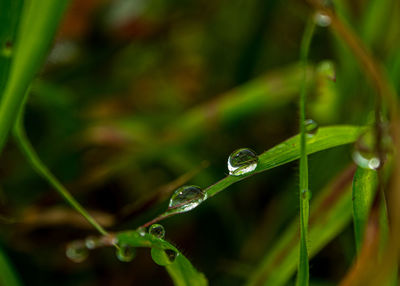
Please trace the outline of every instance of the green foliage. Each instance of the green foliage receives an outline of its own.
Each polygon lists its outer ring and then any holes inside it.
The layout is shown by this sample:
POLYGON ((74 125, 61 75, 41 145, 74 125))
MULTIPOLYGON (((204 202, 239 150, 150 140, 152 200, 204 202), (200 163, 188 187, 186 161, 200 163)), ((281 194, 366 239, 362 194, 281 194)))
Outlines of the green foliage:
POLYGON ((129 231, 118 233, 116 237, 119 245, 129 245, 133 247, 148 247, 153 249, 166 250, 164 249, 176 251, 177 255, 173 263, 165 265, 166 269, 170 275, 175 285, 180 286, 204 286, 209 285, 204 275, 196 270, 185 256, 175 247, 171 244, 164 240, 156 237, 152 235, 146 233, 142 234, 136 231, 129 231))
POLYGON ((67 0, 54 1, 50 0, 42 1, 25 1, 23 7, 18 32, 16 38, 15 49, 13 46, 12 55, 12 63, 10 68, 8 77, 4 76, 7 80, 1 101, 0 110, 0 153, 3 148, 9 131, 12 127, 16 119, 23 102, 25 93, 26 93, 35 75, 38 71, 48 50, 59 22, 68 2, 67 0))
POLYGON ((363 237, 371 205, 376 191, 377 183, 377 172, 374 170, 358 168, 355 174, 353 182, 353 217, 355 236, 357 251, 359 251, 362 244, 363 237))

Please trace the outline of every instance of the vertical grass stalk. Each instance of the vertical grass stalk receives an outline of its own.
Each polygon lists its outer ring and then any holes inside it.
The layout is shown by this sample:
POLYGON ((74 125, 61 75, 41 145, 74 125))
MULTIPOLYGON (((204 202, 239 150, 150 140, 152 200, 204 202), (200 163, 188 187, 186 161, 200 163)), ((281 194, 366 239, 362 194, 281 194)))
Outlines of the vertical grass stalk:
POLYGON ((309 201, 308 176, 308 166, 306 144, 306 129, 305 125, 306 115, 306 97, 307 57, 311 41, 315 26, 313 19, 311 17, 307 22, 301 43, 300 54, 301 63, 303 68, 303 78, 300 89, 300 99, 299 103, 300 113, 300 178, 299 188, 300 190, 299 194, 300 198, 300 248, 297 281, 297 285, 302 286, 309 284, 309 265, 308 256, 307 237, 309 213, 309 201))
POLYGON ((77 211, 98 231, 103 235, 107 235, 108 233, 84 208, 69 192, 61 183, 50 171, 40 159, 38 155, 34 149, 26 135, 23 123, 24 104, 23 104, 16 121, 13 132, 16 140, 20 149, 28 160, 35 171, 46 180, 51 184, 55 189, 70 205, 73 208, 77 211))

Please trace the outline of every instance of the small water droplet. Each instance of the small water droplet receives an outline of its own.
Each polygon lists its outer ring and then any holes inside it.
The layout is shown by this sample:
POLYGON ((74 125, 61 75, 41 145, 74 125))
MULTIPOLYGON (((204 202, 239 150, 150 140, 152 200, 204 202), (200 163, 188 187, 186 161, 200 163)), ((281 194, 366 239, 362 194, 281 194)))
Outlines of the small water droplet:
POLYGON ((257 166, 258 162, 258 158, 256 153, 252 150, 247 148, 242 148, 237 150, 232 153, 231 154, 228 159, 228 168, 230 175, 237 176, 243 175, 251 172, 255 170, 257 166))
POLYGON ((168 212, 175 212, 179 213, 186 212, 193 209, 205 200, 207 199, 207 194, 200 188, 196 186, 183 186, 175 191, 170 200, 169 205, 168 212))
POLYGON ((152 248, 151 251, 151 256, 154 262, 159 265, 161 266, 165 266, 173 263, 175 260, 178 254, 175 250, 171 249, 166 249, 152 248))
MULTIPOLYGON (((358 139, 355 144, 354 150, 352 154, 353 161, 360 167, 367 169, 375 170, 381 167, 383 163, 377 155, 375 151, 376 138, 375 131, 373 129, 361 135, 358 139)), ((388 153, 391 153, 392 149, 391 138, 388 129, 383 124, 382 127, 381 149, 383 152, 383 161, 385 161, 388 153)))
POLYGON ((90 236, 85 239, 85 244, 88 249, 93 249, 97 247, 99 243, 99 242, 98 238, 91 236, 90 236))
POLYGON ((317 25, 321 27, 327 27, 331 24, 331 20, 330 16, 329 16, 323 12, 317 12, 314 17, 314 20, 317 25))
POLYGON ((334 82, 336 82, 336 73, 335 66, 333 62, 328 60, 325 60, 318 64, 317 71, 318 74, 321 75, 334 82))
POLYGON ((373 152, 362 152, 358 150, 355 150, 352 156, 355 163, 359 166, 366 169, 370 169, 375 170, 379 168, 380 166, 380 161, 378 157, 373 156, 373 152))
POLYGON ((178 254, 175 250, 171 249, 166 249, 164 250, 166 257, 167 255, 168 260, 172 263, 174 262, 178 254))
POLYGON ((146 233, 146 231, 144 227, 141 227, 137 229, 138 234, 142 237, 144 237, 146 233))
POLYGON ((319 128, 318 123, 311 119, 306 119, 304 123, 305 125, 305 129, 308 137, 312 137, 317 133, 318 129, 319 128))
POLYGON ((118 259, 122 262, 129 262, 133 260, 135 256, 136 252, 135 248, 131 246, 124 244, 120 245, 118 245, 118 247, 116 250, 116 255, 118 259))
POLYGON ((75 241, 68 244, 66 250, 66 256, 72 261, 76 263, 80 263, 84 261, 88 256, 89 252, 85 245, 83 241, 75 241))
POLYGON ((149 227, 149 234, 150 234, 156 237, 161 239, 164 238, 165 234, 165 230, 163 226, 159 224, 154 224, 149 227))

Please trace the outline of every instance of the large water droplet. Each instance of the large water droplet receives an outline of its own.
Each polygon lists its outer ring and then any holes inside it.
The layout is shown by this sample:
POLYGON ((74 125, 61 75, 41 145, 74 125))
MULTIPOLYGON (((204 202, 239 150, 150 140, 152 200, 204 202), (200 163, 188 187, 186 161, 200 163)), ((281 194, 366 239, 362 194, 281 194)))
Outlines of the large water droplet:
POLYGON ((159 224, 154 224, 149 227, 149 234, 150 234, 156 237, 161 239, 164 238, 165 234, 165 230, 163 226, 159 224))
POLYGON ((133 260, 135 256, 136 252, 135 248, 131 246, 124 244, 120 245, 118 245, 118 247, 116 250, 116 255, 118 259, 122 262, 129 262, 133 260))
POLYGON ((317 25, 321 27, 327 27, 331 24, 331 20, 330 16, 329 16, 323 12, 317 12, 314 17, 314 20, 317 25))
POLYGON ((313 137, 318 131, 318 127, 319 129, 318 123, 311 119, 308 119, 304 121, 305 126, 305 130, 307 134, 308 137, 313 137))
POLYGON ((242 148, 237 150, 232 153, 231 154, 228 159, 228 168, 230 175, 237 176, 243 175, 251 172, 255 170, 257 166, 258 162, 258 158, 256 154, 253 150, 246 148, 242 148))
POLYGON ((168 212, 177 212, 179 213, 184 212, 191 210, 195 208, 207 198, 207 194, 203 190, 196 186, 183 186, 175 191, 170 200, 169 205, 168 212))
POLYGON ((83 262, 88 256, 89 252, 85 245, 83 241, 75 241, 68 244, 66 250, 66 255, 70 260, 74 262, 79 263, 83 262))
POLYGON ((175 250, 171 249, 166 249, 152 248, 151 250, 151 254, 153 261, 157 264, 161 266, 165 266, 173 263, 175 260, 178 254, 175 250))

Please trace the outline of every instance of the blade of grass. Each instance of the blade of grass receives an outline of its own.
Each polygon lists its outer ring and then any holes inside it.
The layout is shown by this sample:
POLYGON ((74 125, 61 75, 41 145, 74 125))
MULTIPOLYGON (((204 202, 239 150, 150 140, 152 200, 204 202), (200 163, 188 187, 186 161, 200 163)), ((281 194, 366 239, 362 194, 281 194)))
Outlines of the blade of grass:
POLYGON ((69 192, 61 183, 50 171, 46 166, 40 159, 38 155, 31 144, 26 135, 23 124, 23 118, 24 106, 22 106, 21 110, 16 123, 13 130, 14 136, 19 147, 21 151, 29 162, 34 170, 41 176, 50 183, 61 196, 63 198, 70 204, 70 206, 80 213, 92 226, 102 234, 106 236, 107 232, 84 208, 69 192))
POLYGON ((376 189, 377 185, 377 174, 375 170, 364 169, 362 168, 358 168, 355 174, 353 182, 353 214, 354 228, 356 244, 357 252, 359 252, 361 247, 362 243, 363 236, 368 218, 368 216, 376 189))
POLYGON ((17 28, 22 8, 23 2, 22 0, 15 0, 11 1, 0 1, 0 95, 2 95, 6 83, 8 78, 9 72, 9 68, 11 63, 12 55, 12 51, 16 33, 17 28))
POLYGON ((307 286, 309 283, 309 268, 307 244, 307 240, 309 208, 308 170, 306 131, 305 129, 306 113, 306 82, 307 72, 306 70, 308 53, 312 38, 315 26, 313 19, 310 18, 307 22, 301 45, 301 60, 303 67, 303 80, 301 85, 299 102, 300 110, 300 171, 299 193, 300 213, 300 248, 297 280, 296 284, 302 286, 307 286))
MULTIPOLYGON (((351 183, 355 169, 353 165, 347 169, 337 178, 319 193, 312 203, 309 225, 309 237, 310 243, 309 256, 312 257, 341 232, 350 221, 351 217, 351 206, 352 202, 351 195, 351 183)), ((280 237, 278 241, 272 246, 270 251, 266 254, 257 268, 249 275, 249 279, 246 285, 250 286, 271 285, 278 286, 286 284, 295 272, 298 261, 297 259, 300 245, 299 236, 299 227, 298 222, 299 218, 296 218, 293 222, 280 237)))
POLYGON ((25 1, 22 13, 22 16, 18 31, 14 54, 7 83, 1 100, 0 109, 0 152, 2 151, 9 132, 15 122, 26 92, 32 80, 39 69, 50 44, 59 22, 67 5, 67 0, 44 0, 40 1, 25 1))
POLYGON ((341 283, 341 285, 397 285, 397 266, 389 266, 389 272, 378 280, 374 279, 376 275, 373 271, 381 261, 383 252, 388 243, 389 229, 386 205, 385 199, 383 193, 378 190, 378 172, 374 170, 359 168, 357 170, 353 180, 353 217, 355 234, 358 257, 352 269, 346 276, 341 283), (381 197, 378 201, 378 205, 376 205, 376 195, 381 197))
MULTIPOLYGON (((209 198, 214 196, 231 185, 255 174, 263 172, 273 168, 290 162, 299 159, 300 155, 300 144, 299 135, 297 135, 259 155, 259 161, 257 167, 253 173, 240 176, 228 176, 205 189, 209 198)), ((320 151, 338 146, 348 144, 356 141, 362 133, 366 131, 365 127, 351 126, 332 126, 319 128, 318 132, 312 137, 307 139, 307 154, 311 154, 320 151)), ((150 225, 155 222, 175 214, 164 213, 143 225, 145 226, 150 225)))
POLYGON ((141 234, 135 231, 129 231, 125 232, 117 233, 116 237, 119 245, 128 245, 134 247, 145 247, 163 249, 171 249, 177 252, 178 254, 175 260, 172 264, 166 265, 166 269, 170 276, 176 286, 204 286, 208 285, 207 280, 203 274, 199 272, 195 269, 187 258, 175 247, 171 244, 164 240, 156 237, 147 233, 141 234))
POLYGON ((3 252, 1 248, 0 249, 0 285, 5 286, 18 286, 22 285, 18 278, 17 274, 16 274, 14 269, 13 269, 9 260, 3 252))

